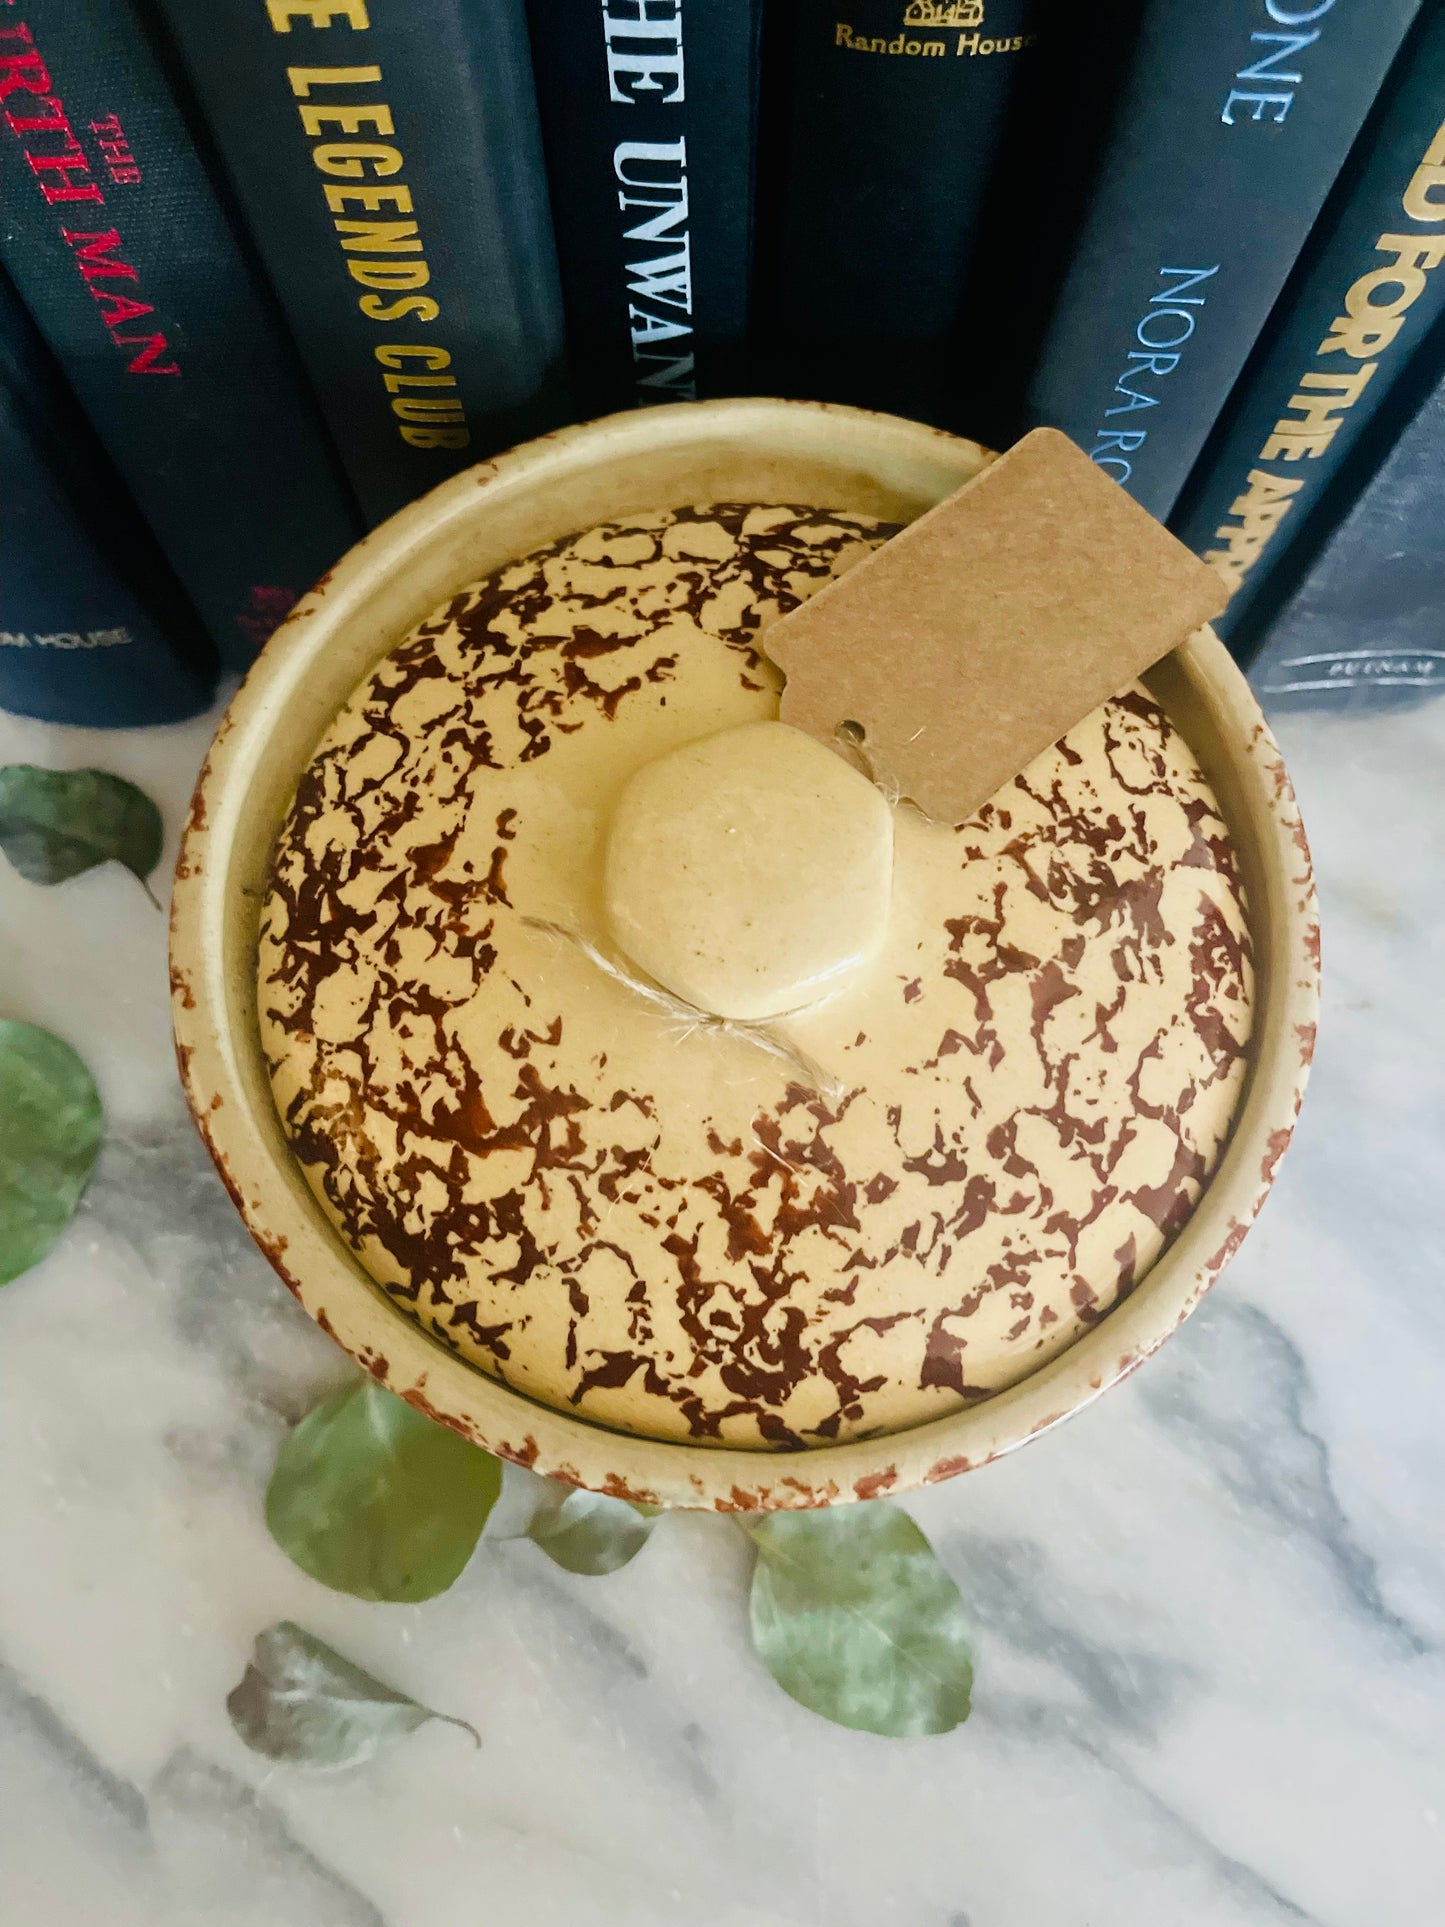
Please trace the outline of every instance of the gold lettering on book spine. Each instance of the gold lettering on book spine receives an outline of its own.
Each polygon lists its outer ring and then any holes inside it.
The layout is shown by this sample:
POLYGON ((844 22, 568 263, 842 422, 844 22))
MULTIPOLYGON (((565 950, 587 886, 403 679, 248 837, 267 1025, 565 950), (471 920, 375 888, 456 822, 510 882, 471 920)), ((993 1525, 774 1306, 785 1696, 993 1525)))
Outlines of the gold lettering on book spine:
POLYGON ((981 27, 984 23, 984 0, 911 0, 905 11, 903 22, 904 26, 941 27, 981 27))

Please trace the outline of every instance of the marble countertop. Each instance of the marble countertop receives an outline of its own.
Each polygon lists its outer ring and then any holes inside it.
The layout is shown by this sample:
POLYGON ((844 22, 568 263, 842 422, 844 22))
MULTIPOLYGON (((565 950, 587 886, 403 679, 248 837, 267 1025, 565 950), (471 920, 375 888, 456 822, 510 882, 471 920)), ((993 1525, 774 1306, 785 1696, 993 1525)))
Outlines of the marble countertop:
MULTIPOLYGON (((891 1742, 828 1727, 785 1698, 754 1660, 746 1639, 746 1545, 727 1520, 668 1518, 633 1565, 606 1579, 571 1578, 527 1542, 490 1537, 451 1593, 422 1607, 366 1605, 326 1591, 290 1565, 265 1533, 261 1494, 284 1429, 349 1370, 251 1247, 184 1114, 169 1053, 162 917, 114 866, 44 892, 0 866, 0 1014, 45 1024, 75 1044, 98 1074, 110 1138, 78 1217, 48 1261, 0 1293, 0 1919, 9 1927, 1020 1927, 1434 1927, 1445 1915, 1445 1318, 1439 1221, 1445 1189, 1445 707, 1367 719, 1287 717, 1280 728, 1316 849, 1325 915, 1326 1011, 1312 1092, 1276 1192, 1243 1252, 1193 1322, 1125 1386, 1011 1459, 908 1501, 961 1586, 977 1630, 974 1718, 946 1738, 891 1742), (268 1766, 235 1738, 223 1708, 259 1628, 295 1617, 384 1678, 476 1725, 484 1746, 435 1724, 353 1773, 324 1777, 268 1766)), ((165 806, 172 844, 210 725, 111 736, 0 721, 0 760, 105 766, 144 784, 165 806)))

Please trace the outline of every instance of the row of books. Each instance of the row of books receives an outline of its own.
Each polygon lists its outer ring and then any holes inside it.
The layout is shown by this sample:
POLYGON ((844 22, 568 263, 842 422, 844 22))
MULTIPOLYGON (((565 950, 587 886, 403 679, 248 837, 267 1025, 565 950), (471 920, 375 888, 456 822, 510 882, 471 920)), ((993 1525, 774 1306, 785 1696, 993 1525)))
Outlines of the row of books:
POLYGON ((296 598, 365 530, 458 469, 557 423, 635 405, 752 392, 851 402, 924 418, 1000 446, 1039 421, 1058 426, 1231 580, 1225 635, 1272 701, 1409 701, 1444 683, 1445 526, 1432 485, 1445 457, 1445 7, 1437 0, 966 0, 190 0, 8 0, 0 36, 0 705, 60 721, 130 723, 178 719, 205 706, 220 668, 242 669, 296 598))

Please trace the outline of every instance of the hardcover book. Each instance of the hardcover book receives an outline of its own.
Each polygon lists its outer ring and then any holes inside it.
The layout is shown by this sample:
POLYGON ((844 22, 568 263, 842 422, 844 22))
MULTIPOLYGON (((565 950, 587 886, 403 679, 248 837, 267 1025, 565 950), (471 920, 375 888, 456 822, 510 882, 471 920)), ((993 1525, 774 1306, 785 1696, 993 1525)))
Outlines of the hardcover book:
POLYGON ((950 372, 951 411, 945 425, 996 449, 1008 448, 1026 432, 1025 397, 1057 291, 1059 263, 1068 259, 1087 213, 1127 63, 1120 57, 1136 33, 1145 0, 1091 0, 1087 8, 1053 5, 1010 94, 1005 125, 993 164, 963 285, 959 332, 950 372))
POLYGON ((205 670, 206 648, 197 620, 166 576, 164 564, 12 288, 0 275, 0 664, 0 708, 49 722, 99 727, 170 723, 197 714, 209 700, 214 678, 205 670))
MULTIPOLYGON (((1408 412, 1396 439, 1340 519, 1331 527, 1312 529, 1309 549, 1297 544, 1286 559, 1267 620, 1258 602, 1232 639, 1267 710, 1319 708, 1338 710, 1413 706, 1445 690, 1445 514, 1445 334, 1438 330, 1421 352, 1435 381, 1408 412)), ((1371 459, 1363 445, 1357 459, 1371 459)))
POLYGON ((204 107, 363 511, 373 524, 463 467, 560 419, 561 307, 522 0, 158 0, 204 107))
POLYGON ((1265 322, 1419 7, 1419 0, 1164 0, 1153 0, 1144 17, 1092 206, 1067 269, 1030 388, 1029 419, 1063 429, 1155 515, 1167 518, 1265 322))
POLYGON ((573 382, 584 414, 599 414, 626 407, 746 391, 745 350, 751 283, 760 0, 603 0, 528 0, 533 57, 561 275, 573 382))
POLYGON ((793 396, 858 403, 939 422, 948 414, 962 292, 1009 103, 1032 57, 1044 8, 1031 0, 819 0, 800 0, 778 11, 768 31, 759 217, 763 249, 759 339, 772 385, 793 396))
POLYGON ((81 9, 59 0, 21 0, 0 19, 0 256, 225 661, 243 668, 292 603, 356 538, 357 524, 277 314, 238 245, 144 24, 129 0, 81 9))
POLYGON ((1219 628, 1227 638, 1245 620, 1256 596, 1267 592, 1270 572, 1351 455, 1367 425, 1385 405, 1416 349, 1445 306, 1445 10, 1424 15, 1401 57, 1257 350, 1233 396, 1172 521, 1176 533, 1222 573, 1234 595, 1219 628))

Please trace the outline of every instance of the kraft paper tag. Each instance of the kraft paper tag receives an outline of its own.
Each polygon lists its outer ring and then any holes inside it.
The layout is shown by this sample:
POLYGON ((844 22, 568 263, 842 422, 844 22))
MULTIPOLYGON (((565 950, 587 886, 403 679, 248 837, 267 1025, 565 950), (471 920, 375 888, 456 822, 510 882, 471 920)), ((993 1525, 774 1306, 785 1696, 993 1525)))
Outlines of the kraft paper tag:
POLYGON ((960 824, 1043 751, 1226 606, 1224 583, 1057 430, 1033 431, 967 484, 761 635, 761 647, 786 675, 780 718, 845 754, 858 742, 870 773, 939 821, 960 824))

